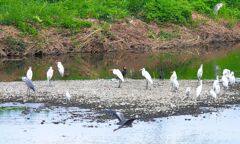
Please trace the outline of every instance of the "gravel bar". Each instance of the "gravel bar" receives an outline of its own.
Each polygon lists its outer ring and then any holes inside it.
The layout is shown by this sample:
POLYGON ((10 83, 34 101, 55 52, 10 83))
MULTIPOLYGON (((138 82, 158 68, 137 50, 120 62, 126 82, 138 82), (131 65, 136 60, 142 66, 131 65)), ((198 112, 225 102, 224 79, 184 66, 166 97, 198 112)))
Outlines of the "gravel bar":
POLYGON ((129 116, 138 115, 152 118, 172 115, 185 114, 190 114, 198 112, 200 107, 205 106, 212 106, 216 107, 223 106, 227 104, 240 104, 240 84, 230 87, 227 91, 223 92, 223 87, 221 87, 221 95, 216 99, 211 98, 209 92, 212 87, 213 80, 203 80, 203 89, 199 98, 196 98, 196 89, 198 82, 195 80, 179 80, 180 87, 177 92, 172 92, 170 86, 170 81, 166 80, 162 81, 158 80, 154 80, 154 83, 151 88, 146 90, 145 85, 146 84, 145 80, 140 80, 126 79, 121 88, 118 88, 118 80, 112 80, 100 79, 98 80, 79 80, 57 81, 53 81, 51 88, 46 81, 35 81, 33 82, 36 88, 36 92, 31 91, 31 95, 27 97, 27 88, 24 82, 16 81, 18 82, 0 82, 0 103, 9 102, 32 102, 37 103, 41 102, 52 105, 57 105, 76 106, 84 108, 88 108, 97 110, 110 109, 114 109, 125 113, 129 116), (189 97, 186 97, 185 93, 186 87, 191 87, 191 93, 189 97), (72 97, 70 101, 67 101, 65 95, 67 89, 72 97))

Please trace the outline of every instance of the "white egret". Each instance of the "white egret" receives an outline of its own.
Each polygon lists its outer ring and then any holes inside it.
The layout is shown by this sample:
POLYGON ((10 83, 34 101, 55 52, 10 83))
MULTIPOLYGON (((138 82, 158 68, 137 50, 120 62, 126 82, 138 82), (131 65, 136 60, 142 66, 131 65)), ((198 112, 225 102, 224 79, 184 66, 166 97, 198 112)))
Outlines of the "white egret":
POLYGON ((228 69, 224 69, 223 72, 223 76, 226 76, 227 78, 228 79, 230 75, 231 71, 228 69))
POLYGON ((234 72, 231 72, 229 77, 229 81, 230 85, 234 85, 236 80, 235 79, 234 72))
POLYGON ((173 90, 176 92, 179 88, 179 84, 176 78, 175 80, 174 78, 173 83, 173 90))
POLYGON ((216 4, 214 8, 214 12, 217 13, 223 5, 222 3, 217 3, 219 4, 216 4))
POLYGON ((218 96, 220 93, 220 85, 219 80, 217 75, 216 80, 214 80, 213 85, 213 89, 218 96))
POLYGON ((68 101, 72 100, 71 99, 71 96, 69 92, 70 91, 66 91, 66 92, 65 96, 68 101))
POLYGON ((228 84, 229 82, 227 76, 223 75, 222 78, 222 84, 225 90, 228 89, 228 84))
POLYGON ((146 81, 146 89, 148 89, 148 81, 150 84, 154 84, 153 83, 151 76, 145 69, 145 68, 140 69, 141 73, 142 71, 142 76, 145 77, 146 81))
POLYGON ((213 89, 210 90, 210 94, 215 100, 217 97, 217 95, 213 89))
POLYGON ((50 86, 51 84, 51 78, 52 80, 54 70, 52 69, 52 65, 51 68, 50 66, 47 72, 47 79, 49 83, 50 86))
POLYGON ((27 70, 26 77, 30 80, 32 80, 33 73, 31 67, 29 67, 28 72, 27 70))
POLYGON ((198 68, 197 75, 198 81, 202 78, 203 72, 203 64, 201 64, 199 70, 198 68))
POLYGON ((57 62, 57 64, 58 70, 62 78, 64 75, 64 68, 61 62, 57 62))
POLYGON ((36 91, 35 90, 35 88, 31 80, 26 77, 22 77, 22 81, 26 83, 24 84, 26 84, 28 88, 27 91, 27 95, 30 95, 30 90, 36 91))
POLYGON ((200 80, 200 85, 197 87, 196 92, 196 97, 199 97, 201 93, 202 89, 202 80, 200 80))
POLYGON ((188 98, 190 96, 191 88, 189 87, 187 87, 185 93, 188 98))
POLYGON ((173 71, 171 76, 170 79, 170 84, 172 89, 174 90, 174 81, 177 80, 177 76, 176 71, 173 71))
POLYGON ((177 81, 177 76, 176 71, 173 71, 171 77, 170 76, 170 81, 172 82, 174 82, 172 81, 176 79, 177 81))
POLYGON ((113 74, 117 76, 119 80, 119 84, 118 88, 122 87, 121 86, 121 83, 125 81, 124 80, 122 73, 119 69, 112 69, 113 74))

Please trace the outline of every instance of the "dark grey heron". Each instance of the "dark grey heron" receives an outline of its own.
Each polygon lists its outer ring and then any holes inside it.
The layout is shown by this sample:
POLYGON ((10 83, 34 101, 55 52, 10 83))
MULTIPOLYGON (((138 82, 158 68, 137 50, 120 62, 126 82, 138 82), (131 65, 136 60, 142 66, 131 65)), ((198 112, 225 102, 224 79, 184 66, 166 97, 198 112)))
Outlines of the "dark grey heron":
POLYGON ((27 91, 27 95, 30 95, 30 90, 33 90, 35 93, 35 88, 31 80, 26 77, 22 77, 22 81, 26 83, 24 84, 26 84, 28 88, 27 91))
POLYGON ((123 76, 124 77, 127 73, 127 68, 124 66, 122 71, 121 72, 123 76))
POLYGON ((117 118, 119 121, 117 124, 120 125, 118 128, 113 130, 114 131, 116 131, 122 128, 131 127, 132 127, 132 125, 133 121, 138 119, 140 118, 136 118, 126 119, 123 113, 110 110, 105 110, 105 112, 106 112, 117 118))

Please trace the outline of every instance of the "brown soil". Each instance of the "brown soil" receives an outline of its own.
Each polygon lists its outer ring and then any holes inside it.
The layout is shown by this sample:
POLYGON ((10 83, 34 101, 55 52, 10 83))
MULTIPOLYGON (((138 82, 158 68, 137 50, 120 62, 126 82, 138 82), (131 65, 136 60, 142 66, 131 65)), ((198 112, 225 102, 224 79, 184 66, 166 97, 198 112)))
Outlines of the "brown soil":
MULTIPOLYGON (((94 53, 109 52, 122 50, 132 52, 142 53, 143 52, 168 51, 181 51, 187 47, 189 48, 195 46, 201 47, 209 46, 221 43, 238 43, 240 40, 240 27, 238 23, 234 28, 228 28, 227 22, 221 21, 214 21, 201 15, 194 13, 193 18, 197 26, 193 27, 188 27, 171 24, 158 25, 154 23, 146 23, 137 19, 128 18, 121 22, 116 22, 112 24, 107 24, 103 22, 95 20, 88 20, 94 23, 91 28, 82 29, 80 32, 73 32, 68 29, 61 29, 61 30, 54 28, 40 29, 37 36, 24 35, 16 28, 12 26, 0 25, 0 55, 3 56, 38 55, 47 54, 60 54, 73 52, 94 53)), ((201 53, 201 51, 197 51, 197 53, 201 53)))

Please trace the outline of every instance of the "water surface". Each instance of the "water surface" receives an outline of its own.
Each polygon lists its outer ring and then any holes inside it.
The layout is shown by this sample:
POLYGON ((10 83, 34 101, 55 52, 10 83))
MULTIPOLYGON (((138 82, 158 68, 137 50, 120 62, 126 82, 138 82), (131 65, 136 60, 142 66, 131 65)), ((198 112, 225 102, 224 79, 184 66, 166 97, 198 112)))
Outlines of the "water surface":
MULTIPOLYGON (((117 128, 116 121, 108 119, 104 122, 97 123, 97 120, 92 119, 91 115, 102 115, 99 113, 94 111, 71 107, 73 108, 51 107, 51 109, 46 108, 36 112, 37 107, 41 107, 41 104, 37 105, 33 104, 25 104, 20 107, 32 107, 33 112, 29 114, 23 114, 22 110, 14 108, 7 110, 0 109, 0 126, 1 132, 0 139, 0 143, 19 144, 19 143, 30 144, 57 143, 55 144, 77 144, 81 143, 90 144, 98 143, 107 144, 121 144, 125 143, 132 144, 138 143, 141 144, 145 144, 149 143, 154 144, 199 144, 203 143, 208 144, 235 144, 240 142, 240 128, 239 124, 240 118, 240 106, 233 106, 229 108, 220 108, 216 109, 212 108, 214 112, 201 114, 196 116, 187 115, 185 116, 174 116, 163 118, 156 118, 155 121, 150 121, 146 122, 140 121, 134 123, 133 127, 121 129, 113 133, 113 129, 117 128), (77 118, 77 120, 70 119, 65 121, 65 123, 54 124, 52 123, 64 119, 70 116, 69 112, 82 114, 82 117, 77 118), (42 120, 46 120, 44 124, 41 124, 42 120)), ((7 105, 2 104, 0 108, 7 105)))

